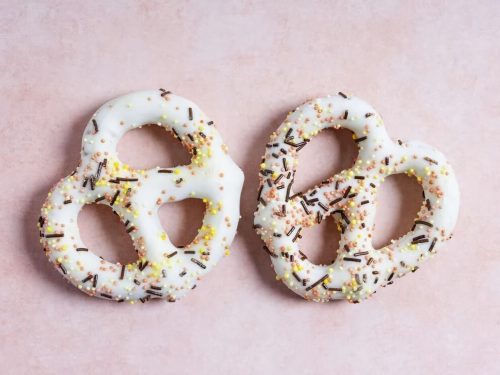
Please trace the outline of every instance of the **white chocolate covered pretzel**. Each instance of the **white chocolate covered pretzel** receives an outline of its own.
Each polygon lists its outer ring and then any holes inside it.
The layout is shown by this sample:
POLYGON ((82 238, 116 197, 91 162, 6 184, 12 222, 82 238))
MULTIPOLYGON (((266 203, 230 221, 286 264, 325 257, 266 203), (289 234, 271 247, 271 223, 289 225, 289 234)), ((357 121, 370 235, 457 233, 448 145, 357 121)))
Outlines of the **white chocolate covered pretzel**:
POLYGON ((71 175, 64 178, 52 189, 42 208, 38 225, 45 254, 64 277, 87 294, 120 302, 146 301, 152 298, 165 298, 172 302, 178 300, 195 287, 200 278, 212 269, 224 254, 228 254, 239 220, 239 201, 244 175, 229 156, 227 150, 212 121, 192 102, 161 89, 137 92, 117 98, 103 105, 90 120, 83 134, 81 163, 71 175), (191 165, 172 168, 133 169, 119 161, 116 149, 118 142, 127 131, 148 124, 156 124, 173 133, 192 154, 191 165), (103 204, 110 207, 118 216, 130 235, 139 258, 137 262, 130 264, 111 263, 94 254, 82 241, 77 224, 77 216, 83 205, 90 203, 103 204), (202 199, 206 206, 203 224, 194 240, 184 248, 174 247, 160 223, 157 210, 164 204, 183 200, 189 198, 202 199))
POLYGON ((338 299, 357 302, 370 296, 381 286, 390 284, 407 273, 416 271, 422 262, 433 256, 441 244, 450 238, 458 216, 459 190, 452 168, 440 152, 420 142, 393 142, 387 134, 381 118, 371 106, 359 99, 341 93, 335 96, 311 100, 291 112, 276 132, 272 134, 260 170, 260 189, 258 195, 258 208, 255 214, 254 227, 265 243, 278 279, 282 280, 289 288, 306 299, 323 302, 338 299), (317 134, 325 128, 344 128, 350 130, 359 149, 359 154, 352 168, 345 170, 303 193, 294 193, 292 187, 300 150, 317 134), (386 177, 398 173, 405 173, 416 178, 424 190, 424 202, 410 232, 380 249, 375 249, 372 244, 377 192, 386 177), (330 265, 312 264, 300 250, 299 241, 304 230, 320 223, 329 215, 333 216, 342 234, 336 260, 330 265))

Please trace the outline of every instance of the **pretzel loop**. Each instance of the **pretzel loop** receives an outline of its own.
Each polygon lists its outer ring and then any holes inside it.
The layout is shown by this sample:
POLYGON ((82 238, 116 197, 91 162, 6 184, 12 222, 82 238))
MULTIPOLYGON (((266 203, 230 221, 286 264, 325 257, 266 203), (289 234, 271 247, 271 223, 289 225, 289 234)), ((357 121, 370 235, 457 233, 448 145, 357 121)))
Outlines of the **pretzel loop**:
POLYGON ((74 173, 60 181, 52 190, 42 209, 39 225, 41 238, 46 254, 60 272, 77 287, 90 295, 118 301, 143 301, 164 297, 171 301, 179 299, 196 286, 197 280, 209 271, 227 251, 234 237, 239 215, 239 198, 243 181, 243 174, 227 154, 227 150, 213 124, 194 103, 163 90, 132 93, 108 102, 99 109, 88 124, 84 132, 81 155, 82 161, 74 173), (116 149, 118 142, 127 131, 149 124, 155 124, 173 133, 192 154, 190 165, 171 168, 134 169, 120 162, 116 149), (126 265, 111 263, 99 257, 86 247, 80 236, 76 218, 83 205, 93 203, 108 205, 117 214, 131 236, 139 258, 137 262, 126 265), (164 204, 183 200, 189 198, 202 199, 207 206, 202 226, 192 243, 184 248, 178 248, 173 245, 164 231, 158 218, 158 209, 164 204))
POLYGON ((392 283, 394 278, 416 270, 419 263, 434 254, 439 244, 449 238, 458 216, 458 187, 452 170, 443 155, 429 146, 418 142, 392 142, 386 132, 381 118, 371 106, 357 98, 340 94, 338 96, 316 99, 305 104, 291 112, 267 145, 266 154, 261 165, 261 185, 258 198, 259 203, 255 218, 255 228, 266 244, 265 249, 270 254, 273 266, 278 276, 290 289, 307 299, 318 301, 346 299, 355 303, 373 294, 378 287, 392 283), (406 173, 417 178, 424 191, 425 200, 411 231, 382 249, 374 249, 371 242, 375 219, 377 190, 386 177, 397 173, 406 173), (293 181, 298 160, 298 152, 319 132, 330 127, 347 129, 353 132, 353 137, 359 148, 359 154, 352 168, 343 171, 304 193, 294 194, 293 181), (321 223, 326 216, 333 216, 341 232, 341 236, 337 258, 331 265, 314 265, 300 250, 299 241, 304 230, 321 223))

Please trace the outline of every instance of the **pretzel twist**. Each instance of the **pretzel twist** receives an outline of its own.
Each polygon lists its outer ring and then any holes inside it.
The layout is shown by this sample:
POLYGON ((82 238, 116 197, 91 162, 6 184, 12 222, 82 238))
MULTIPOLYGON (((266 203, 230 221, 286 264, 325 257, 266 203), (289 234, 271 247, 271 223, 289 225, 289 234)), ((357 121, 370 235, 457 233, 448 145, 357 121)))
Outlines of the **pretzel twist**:
POLYGON ((51 191, 42 208, 38 225, 45 253, 60 273, 81 290, 90 295, 117 301, 146 301, 152 298, 166 298, 170 301, 178 300, 195 287, 200 277, 210 271, 227 251, 234 237, 239 219, 239 201, 244 175, 227 154, 227 149, 214 125, 194 103, 161 89, 152 91, 137 92, 117 98, 103 105, 90 120, 84 132, 80 164, 72 174, 62 179, 51 191), (120 162, 116 149, 119 140, 127 131, 148 124, 156 124, 173 133, 192 154, 191 164, 172 168, 134 169, 120 162), (108 262, 92 252, 82 241, 77 224, 77 216, 83 205, 93 203, 109 206, 119 217, 131 237, 139 258, 137 262, 125 265, 108 262), (170 241, 160 223, 157 211, 162 204, 184 200, 188 198, 202 199, 207 204, 202 226, 193 242, 184 248, 177 248, 170 241))
POLYGON ((264 249, 269 253, 276 274, 289 288, 306 299, 323 302, 338 299, 357 302, 373 294, 378 287, 390 284, 407 273, 416 271, 422 262, 432 256, 443 242, 450 238, 458 216, 459 190, 452 168, 440 152, 420 142, 393 142, 387 134, 380 116, 370 105, 357 98, 340 93, 336 96, 311 100, 292 111, 271 138, 261 165, 258 209, 255 214, 254 227, 265 243, 264 249), (325 128, 344 128, 350 130, 359 149, 359 154, 352 168, 345 170, 303 193, 294 193, 293 186, 299 151, 317 134, 325 128), (375 249, 372 244, 377 193, 386 176, 403 173, 416 177, 424 192, 424 202, 410 232, 380 249, 375 249), (326 216, 333 216, 342 234, 336 260, 330 265, 312 264, 300 250, 299 241, 304 230, 321 223, 326 216))

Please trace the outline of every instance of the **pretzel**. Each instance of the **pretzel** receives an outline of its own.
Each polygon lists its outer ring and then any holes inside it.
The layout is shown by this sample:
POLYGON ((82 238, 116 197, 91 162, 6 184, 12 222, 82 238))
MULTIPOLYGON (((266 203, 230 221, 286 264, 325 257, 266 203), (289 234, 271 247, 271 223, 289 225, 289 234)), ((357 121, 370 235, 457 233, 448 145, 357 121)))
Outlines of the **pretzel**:
POLYGON ((153 298, 164 298, 173 303, 195 287, 200 278, 211 270, 224 254, 229 254, 229 247, 234 237, 239 219, 239 201, 244 175, 229 156, 221 138, 214 125, 194 103, 161 89, 160 90, 136 92, 115 99, 103 105, 90 120, 83 134, 80 164, 72 174, 62 179, 50 192, 42 208, 38 226, 45 253, 58 271, 75 286, 89 295, 120 302, 144 302, 153 298), (128 131, 147 124, 156 124, 173 133, 192 154, 191 165, 170 168, 134 169, 120 162, 116 148, 121 137, 128 131), (82 241, 77 224, 77 216, 83 205, 93 203, 109 206, 119 217, 131 237, 139 258, 137 262, 129 264, 111 263, 94 254, 82 241), (174 247, 160 223, 158 210, 163 204, 180 201, 188 198, 202 199, 206 206, 203 224, 194 240, 184 248, 174 247))
POLYGON ((291 112, 276 132, 272 134, 260 167, 260 187, 258 195, 258 207, 255 213, 254 227, 265 243, 264 249, 269 253, 278 280, 282 280, 291 290, 308 300, 322 302, 343 299, 356 303, 375 293, 378 287, 388 285, 409 272, 415 272, 422 262, 433 256, 441 244, 450 238, 458 216, 459 190, 452 168, 440 152, 420 142, 393 142, 387 134, 380 116, 371 106, 358 98, 339 93, 335 96, 311 100, 291 112), (424 202, 410 232, 380 249, 375 249, 372 244, 377 192, 386 177, 398 173, 404 173, 417 179, 424 191, 424 202), (353 132, 353 138, 359 149, 359 154, 352 168, 343 171, 303 193, 294 193, 293 186, 299 152, 313 137, 326 128, 344 128, 353 132), (300 249, 299 241, 305 230, 322 222, 328 215, 333 217, 341 234, 336 260, 330 265, 318 265, 311 263, 300 249))

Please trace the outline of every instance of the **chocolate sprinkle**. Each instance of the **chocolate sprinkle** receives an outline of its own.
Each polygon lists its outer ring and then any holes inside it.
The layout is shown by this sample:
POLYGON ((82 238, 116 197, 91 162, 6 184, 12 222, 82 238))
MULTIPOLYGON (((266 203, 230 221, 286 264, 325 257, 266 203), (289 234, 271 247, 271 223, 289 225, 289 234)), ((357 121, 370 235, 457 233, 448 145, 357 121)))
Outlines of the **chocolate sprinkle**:
POLYGON ((162 295, 162 294, 156 291, 148 289, 147 291, 146 289, 146 293, 150 294, 151 295, 159 296, 160 298, 162 295))
POLYGON ((419 224, 428 226, 432 228, 433 226, 434 225, 426 221, 420 220, 416 220, 415 223, 416 224, 418 225, 419 224))
POLYGON ((191 261, 200 267, 204 269, 206 269, 206 265, 205 265, 201 262, 198 260, 194 258, 191 258, 191 261))
POLYGON ((343 259, 344 261, 357 262, 361 262, 361 259, 349 257, 344 257, 343 259))
POLYGON ((114 204, 120 193, 120 190, 117 190, 114 195, 110 203, 111 206, 114 205, 114 204))
POLYGON ((367 139, 367 136, 362 136, 364 137, 357 138, 353 141, 356 143, 358 143, 363 141, 367 139))
POLYGON ((81 252, 81 251, 85 252, 88 251, 88 248, 76 248, 76 251, 81 252))
POLYGON ((434 237, 429 248, 429 252, 431 252, 433 249, 437 241, 437 239, 438 238, 434 237))
POLYGON ((98 130, 98 125, 96 120, 94 119, 92 119, 92 122, 96 133, 97 133, 99 129, 98 130))
POLYGON ((310 285, 310 286, 306 288, 306 291, 308 291, 312 289, 325 281, 328 277, 328 275, 324 275, 324 276, 314 283, 310 285))

